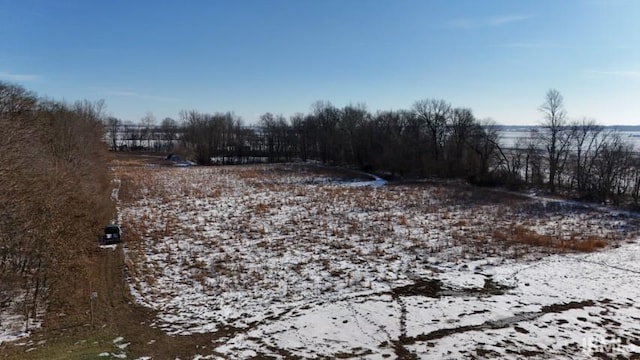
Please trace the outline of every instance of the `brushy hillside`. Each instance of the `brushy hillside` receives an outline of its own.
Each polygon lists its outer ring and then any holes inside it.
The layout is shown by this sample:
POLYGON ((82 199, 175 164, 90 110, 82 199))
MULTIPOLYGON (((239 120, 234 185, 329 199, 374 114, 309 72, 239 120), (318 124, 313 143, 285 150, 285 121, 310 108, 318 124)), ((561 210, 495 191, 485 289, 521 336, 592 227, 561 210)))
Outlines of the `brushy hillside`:
POLYGON ((96 262, 95 256, 96 240, 102 226, 113 218, 115 209, 110 196, 112 185, 106 158, 108 154, 103 140, 102 103, 80 102, 70 105, 37 98, 34 94, 18 86, 0 82, 0 208, 0 314, 22 317, 20 332, 43 321, 51 328, 68 327, 87 323, 86 305, 96 262))

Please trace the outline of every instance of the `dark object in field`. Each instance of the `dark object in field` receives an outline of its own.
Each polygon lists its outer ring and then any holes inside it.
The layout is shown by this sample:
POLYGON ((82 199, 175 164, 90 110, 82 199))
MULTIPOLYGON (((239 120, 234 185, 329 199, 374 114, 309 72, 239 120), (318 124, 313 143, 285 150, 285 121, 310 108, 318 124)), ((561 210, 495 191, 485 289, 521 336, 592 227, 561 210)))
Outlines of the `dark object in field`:
POLYGON ((100 244, 103 245, 108 245, 118 243, 121 241, 121 236, 120 229, 118 225, 107 225, 104 229, 104 233, 100 238, 100 244))

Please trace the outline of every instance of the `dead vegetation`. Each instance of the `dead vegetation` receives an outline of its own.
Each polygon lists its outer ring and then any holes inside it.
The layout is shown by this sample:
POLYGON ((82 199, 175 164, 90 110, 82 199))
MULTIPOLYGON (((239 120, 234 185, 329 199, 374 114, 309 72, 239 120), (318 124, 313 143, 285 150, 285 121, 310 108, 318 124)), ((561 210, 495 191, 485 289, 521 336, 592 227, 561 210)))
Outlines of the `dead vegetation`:
MULTIPOLYGON (((283 165, 253 165, 249 166, 179 169, 118 167, 115 175, 121 179, 125 197, 121 197, 121 220, 132 239, 128 245, 128 267, 132 286, 141 302, 155 309, 176 294, 206 294, 208 306, 223 309, 240 300, 250 319, 265 302, 283 302, 309 298, 327 298, 404 283, 408 277, 433 263, 492 257, 533 258, 556 252, 589 252, 614 244, 635 234, 636 219, 628 215, 619 216, 606 210, 474 188, 461 184, 399 184, 376 188, 350 186, 325 174, 301 168, 282 170, 283 165)), ((164 324, 169 332, 188 333, 213 322, 238 322, 219 312, 210 313, 211 318, 197 318, 203 310, 192 309, 193 314, 174 313, 184 325, 164 324)))
POLYGON ((26 329, 30 327, 29 319, 45 320, 45 325, 53 328, 85 324, 88 320, 85 304, 95 275, 92 270, 97 260, 94 251, 98 236, 103 226, 115 216, 115 206, 110 197, 113 186, 108 166, 108 155, 102 137, 102 103, 81 102, 67 104, 41 99, 19 87, 0 83, 0 136, 3 140, 0 145, 0 244, 0 279, 5 291, 19 293, 20 302, 12 304, 19 309, 6 309, 0 306, 0 311, 16 311, 24 316, 26 329), (46 305, 48 309, 44 318, 39 317, 46 305))
POLYGON ((534 247, 541 247, 551 251, 568 251, 591 252, 601 249, 609 244, 615 237, 609 238, 593 235, 588 235, 584 238, 579 235, 571 237, 567 239, 560 237, 538 233, 521 225, 510 226, 507 230, 495 230, 493 234, 493 238, 498 241, 502 241, 508 244, 521 244, 534 247))

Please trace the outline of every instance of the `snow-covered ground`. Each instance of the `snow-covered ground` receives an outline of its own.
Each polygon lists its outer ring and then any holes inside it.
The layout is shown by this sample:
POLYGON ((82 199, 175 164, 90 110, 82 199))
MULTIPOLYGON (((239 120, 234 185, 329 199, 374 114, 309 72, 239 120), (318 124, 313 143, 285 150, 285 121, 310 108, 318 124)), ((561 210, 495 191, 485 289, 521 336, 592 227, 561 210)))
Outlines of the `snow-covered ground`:
MULTIPOLYGON (((227 358, 245 358, 257 355, 317 357, 397 358, 412 354, 422 357, 447 358, 509 357, 590 358, 596 352, 627 355, 640 352, 640 308, 634 303, 640 292, 640 245, 633 241, 636 226, 633 214, 616 213, 569 203, 478 191, 462 186, 423 184, 385 186, 381 181, 347 183, 299 166, 261 165, 207 168, 165 168, 123 169, 119 175, 123 184, 134 183, 141 190, 119 197, 120 222, 129 236, 125 241, 130 287, 138 302, 159 311, 155 325, 174 335, 219 332, 215 352, 227 358), (587 254, 569 253, 548 255, 582 240, 609 243, 609 249, 587 254), (552 249, 522 245, 534 241, 548 244, 552 249)), ((209 353, 200 358, 216 358, 209 353)))
POLYGON ((284 349, 294 356, 313 357, 346 354, 372 359, 395 358, 399 347, 422 358, 448 358, 453 359, 485 357, 516 358, 534 355, 539 358, 591 359, 597 352, 626 358, 633 354, 640 354, 640 306, 636 301, 640 293, 640 244, 635 242, 598 254, 564 256, 556 254, 534 264, 517 263, 492 265, 492 260, 470 262, 461 267, 446 268, 421 287, 353 297, 334 302, 319 302, 294 310, 275 321, 263 324, 225 341, 216 351, 233 356, 260 353, 278 355, 273 349, 284 349))
POLYGON ((37 329, 41 326, 44 315, 44 309, 38 309, 35 319, 29 316, 29 320, 24 314, 24 300, 26 291, 8 291, 2 294, 2 298, 5 299, 0 306, 0 344, 9 341, 14 341, 28 337, 31 332, 37 329))

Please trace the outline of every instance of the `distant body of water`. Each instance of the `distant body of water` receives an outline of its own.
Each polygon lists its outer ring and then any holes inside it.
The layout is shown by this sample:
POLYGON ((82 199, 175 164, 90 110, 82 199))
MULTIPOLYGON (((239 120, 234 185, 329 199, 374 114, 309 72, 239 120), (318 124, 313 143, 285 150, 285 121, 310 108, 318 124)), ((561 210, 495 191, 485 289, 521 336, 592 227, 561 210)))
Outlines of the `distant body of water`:
MULTIPOLYGON (((510 148, 514 146, 520 138, 530 138, 531 134, 531 130, 536 127, 531 126, 503 126, 499 131, 501 143, 504 147, 510 148)), ((614 130, 626 142, 633 143, 635 151, 640 151, 640 126, 622 126, 620 127, 605 127, 605 131, 614 130)))

